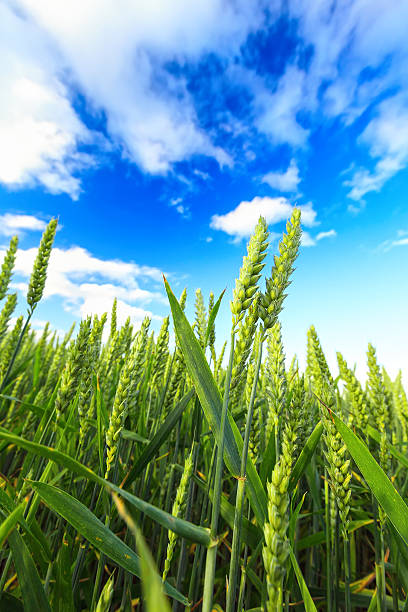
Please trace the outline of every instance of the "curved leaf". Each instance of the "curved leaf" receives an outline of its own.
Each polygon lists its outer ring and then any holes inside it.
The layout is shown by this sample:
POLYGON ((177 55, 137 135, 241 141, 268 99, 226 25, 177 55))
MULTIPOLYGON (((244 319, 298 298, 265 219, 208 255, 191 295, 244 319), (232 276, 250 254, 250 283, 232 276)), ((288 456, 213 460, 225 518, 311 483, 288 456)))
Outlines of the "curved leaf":
MULTIPOLYGON (((121 540, 85 506, 75 498, 63 491, 53 486, 37 481, 28 481, 32 487, 49 507, 61 516, 97 549, 102 552, 121 567, 140 578, 141 577, 140 560, 136 553, 121 540)), ((188 600, 169 584, 165 583, 164 588, 169 595, 184 605, 188 605, 188 600)))
POLYGON ((373 494, 404 541, 408 545, 408 507, 384 472, 372 456, 366 445, 333 413, 330 414, 334 420, 335 425, 366 482, 373 494))

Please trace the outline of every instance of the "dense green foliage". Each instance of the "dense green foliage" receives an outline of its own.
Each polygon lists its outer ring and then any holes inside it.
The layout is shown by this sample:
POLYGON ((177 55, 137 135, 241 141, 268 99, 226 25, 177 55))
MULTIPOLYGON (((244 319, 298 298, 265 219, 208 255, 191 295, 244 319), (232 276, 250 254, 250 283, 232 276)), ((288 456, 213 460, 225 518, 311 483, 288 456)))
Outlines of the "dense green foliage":
POLYGON ((55 611, 180 610, 236 610, 276 612, 280 610, 408 610, 408 456, 408 405, 400 374, 394 382, 378 364, 375 349, 368 345, 368 377, 364 387, 339 353, 339 373, 330 372, 317 332, 312 326, 307 334, 307 368, 301 373, 296 359, 286 364, 279 319, 300 245, 300 212, 295 209, 281 242, 264 292, 260 285, 268 243, 267 223, 261 218, 250 241, 231 301, 232 326, 227 365, 224 361, 225 346, 216 354, 216 318, 223 295, 205 300, 199 289, 195 296, 196 317, 192 325, 185 316, 186 290, 178 301, 165 279, 172 318, 166 317, 157 336, 151 332, 147 317, 136 331, 129 321, 118 327, 116 300, 110 315, 88 317, 61 339, 47 325, 40 336, 31 329, 31 318, 42 295, 57 222, 52 220, 43 236, 28 289, 28 317, 12 318, 18 300, 9 290, 18 242, 13 237, 0 272, 0 611, 55 611), (174 350, 169 341, 174 330, 174 350))

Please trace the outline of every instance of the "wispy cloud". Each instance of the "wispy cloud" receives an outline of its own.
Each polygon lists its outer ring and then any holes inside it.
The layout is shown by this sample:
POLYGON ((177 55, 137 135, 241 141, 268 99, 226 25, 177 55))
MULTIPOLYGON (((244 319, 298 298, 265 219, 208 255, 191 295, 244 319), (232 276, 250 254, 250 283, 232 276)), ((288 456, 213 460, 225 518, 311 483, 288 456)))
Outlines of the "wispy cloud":
POLYGON ((324 239, 329 238, 333 238, 337 236, 337 232, 333 229, 324 232, 320 232, 315 236, 313 236, 308 232, 303 231, 302 236, 301 242, 302 246, 307 247, 311 247, 316 246, 318 242, 324 239))
POLYGON ((372 172, 365 169, 358 169, 354 174, 351 180, 345 181, 345 185, 353 187, 348 195, 351 199, 359 201, 370 191, 379 191, 385 182, 408 164, 408 95, 401 93, 391 98, 386 100, 379 105, 375 116, 369 123, 360 137, 361 142, 369 147, 370 156, 378 160, 372 172))
POLYGON ((309 130, 302 126, 298 119, 298 113, 304 109, 305 105, 304 97, 306 73, 294 65, 289 64, 283 75, 279 80, 275 90, 272 91, 264 86, 254 89, 255 97, 254 104, 257 111, 256 125, 259 130, 267 135, 274 144, 289 144, 295 147, 303 147, 308 140, 309 130))
POLYGON ((319 241, 326 238, 332 238, 337 236, 337 232, 333 229, 327 231, 318 233, 316 237, 316 240, 319 241))
POLYGON ((387 252, 396 247, 404 246, 408 246, 408 231, 400 229, 396 233, 397 237, 392 239, 388 239, 384 241, 378 246, 378 250, 382 252, 387 252))
POLYGON ((280 173, 278 172, 270 172, 263 176, 262 181, 268 184, 273 188, 284 193, 291 193, 297 191, 297 187, 300 181, 299 170, 297 166, 296 161, 292 159, 286 171, 280 173))

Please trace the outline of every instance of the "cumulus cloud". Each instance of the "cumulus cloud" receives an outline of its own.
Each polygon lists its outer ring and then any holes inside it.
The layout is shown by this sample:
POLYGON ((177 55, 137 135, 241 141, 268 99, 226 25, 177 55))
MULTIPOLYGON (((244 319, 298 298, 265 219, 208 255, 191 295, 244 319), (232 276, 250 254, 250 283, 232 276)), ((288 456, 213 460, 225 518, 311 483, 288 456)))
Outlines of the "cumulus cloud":
POLYGON ((292 159, 286 171, 281 173, 277 172, 271 172, 266 174, 262 179, 262 181, 268 184, 272 187, 284 193, 297 192, 297 187, 300 181, 299 172, 296 161, 292 159))
MULTIPOLYGON (((213 215, 211 219, 210 227, 217 230, 221 230, 239 240, 250 235, 255 227, 260 215, 264 217, 269 225, 273 225, 286 220, 292 213, 294 207, 286 198, 282 197, 273 198, 257 196, 250 201, 243 201, 234 209, 223 215, 213 215)), ((302 214, 302 224, 308 227, 316 225, 316 212, 313 208, 312 203, 300 207, 302 214)))
POLYGON ((4 236, 10 236, 23 233, 27 231, 43 231, 47 224, 42 220, 32 215, 7 213, 3 215, 0 215, 0 234, 4 236))
MULTIPOLYGON (((143 307, 150 303, 168 304, 161 290, 162 272, 156 268, 118 260, 103 260, 94 256, 82 247, 76 246, 67 249, 54 248, 51 254, 44 294, 44 299, 56 296, 62 298, 65 309, 77 316, 83 316, 92 313, 102 313, 110 310, 114 299, 118 298, 122 317, 131 316, 133 320, 139 320, 147 314, 153 314, 143 307), (150 288, 143 288, 144 283, 150 288)), ((36 248, 18 250, 16 259, 14 287, 24 293, 27 289, 27 282, 31 273, 34 260, 37 252, 36 248)), ((0 249, 0 261, 6 252, 0 249)))

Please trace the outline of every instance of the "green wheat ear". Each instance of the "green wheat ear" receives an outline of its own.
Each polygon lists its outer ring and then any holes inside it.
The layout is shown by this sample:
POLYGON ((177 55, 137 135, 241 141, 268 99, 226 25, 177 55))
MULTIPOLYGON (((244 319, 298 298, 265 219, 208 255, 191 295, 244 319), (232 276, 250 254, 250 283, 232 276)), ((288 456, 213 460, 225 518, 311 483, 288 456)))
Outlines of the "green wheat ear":
MULTIPOLYGON (((172 509, 172 515, 176 517, 181 516, 185 509, 187 488, 193 472, 194 463, 193 458, 193 447, 191 450, 185 461, 182 476, 176 494, 172 509)), ((173 531, 169 530, 167 552, 162 577, 163 583, 166 579, 172 562, 177 536, 173 531)))
POLYGON ((7 299, 0 313, 0 342, 7 331, 8 324, 17 304, 17 294, 9 294, 7 299))
POLYGON ((350 508, 351 488, 350 483, 352 475, 347 449, 334 423, 331 418, 330 413, 335 407, 335 397, 333 389, 330 385, 326 385, 323 394, 323 402, 320 406, 320 408, 324 430, 323 438, 325 442, 325 449, 324 453, 327 463, 327 468, 330 479, 329 482, 339 514, 341 520, 343 536, 346 541, 348 539, 349 517, 350 508))
POLYGON ((231 310, 233 317, 233 325, 234 327, 243 319, 245 312, 250 306, 258 289, 257 284, 261 274, 260 274, 265 264, 262 263, 266 256, 266 251, 269 245, 268 240, 269 233, 265 219, 261 216, 251 237, 247 247, 247 256, 244 257, 243 264, 240 271, 233 294, 233 300, 231 303, 231 310))
POLYGON ((195 318, 198 337, 201 347, 205 350, 205 341, 207 326, 207 315, 203 297, 201 290, 199 287, 196 291, 195 308, 195 318))
POLYGON ((9 284, 14 266, 17 248, 18 246, 18 238, 19 237, 15 236, 11 239, 10 244, 3 261, 0 271, 0 301, 5 297, 9 286, 9 284))
POLYGON ((111 317, 110 326, 110 337, 112 338, 114 335, 117 329, 117 298, 115 298, 112 305, 111 317))
POLYGON ((270 329, 275 323, 279 314, 282 309, 283 302, 286 296, 284 292, 290 283, 290 276, 294 270, 293 265, 298 255, 301 236, 301 214, 300 209, 295 208, 290 219, 287 223, 286 230, 288 234, 284 234, 279 246, 279 255, 274 257, 274 264, 270 278, 266 279, 266 291, 261 296, 259 304, 259 316, 263 322, 264 330, 270 329))
POLYGON ((165 369, 169 353, 168 347, 169 339, 169 315, 164 318, 158 335, 153 359, 151 386, 156 385, 161 381, 165 372, 165 369))
POLYGON ((267 384, 266 389, 266 393, 268 405, 268 409, 266 425, 266 439, 268 441, 274 427, 278 428, 278 423, 282 413, 285 402, 287 384, 285 370, 285 357, 281 334, 281 326, 278 320, 268 332, 267 384))
POLYGON ((381 372, 377 361, 376 350, 369 342, 367 353, 368 375, 368 391, 372 414, 372 419, 376 428, 380 434, 380 446, 379 461, 382 468, 387 472, 389 468, 389 452, 387 448, 388 433, 391 424, 390 405, 390 399, 386 390, 381 372))
POLYGON ((58 223, 57 219, 52 219, 49 223, 42 237, 34 265, 29 284, 27 296, 27 302, 32 312, 42 297, 45 285, 49 260, 53 244, 58 223))
POLYGON ((0 380, 2 380, 6 372, 18 342, 19 337, 22 329, 23 322, 23 318, 21 315, 17 320, 13 328, 5 337, 0 346, 0 380))
POLYGON ((180 308, 184 311, 185 309, 187 297, 187 288, 184 288, 180 296, 179 300, 180 308))

